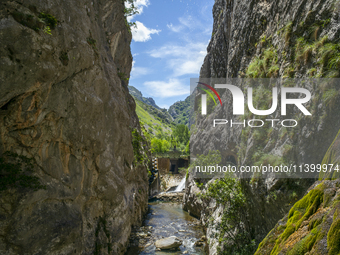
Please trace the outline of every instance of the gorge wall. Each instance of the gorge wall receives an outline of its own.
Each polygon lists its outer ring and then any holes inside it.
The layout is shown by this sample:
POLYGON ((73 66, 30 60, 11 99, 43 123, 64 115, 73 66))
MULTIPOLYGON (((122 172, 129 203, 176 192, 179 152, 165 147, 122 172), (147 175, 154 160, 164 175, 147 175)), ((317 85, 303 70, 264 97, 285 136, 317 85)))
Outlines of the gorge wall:
POLYGON ((23 185, 11 185, 0 193, 0 254, 124 254, 132 225, 140 223, 147 208, 148 183, 147 170, 148 159, 135 110, 135 102, 128 92, 127 83, 132 64, 130 49, 131 36, 124 15, 124 2, 119 0, 70 1, 63 0, 53 1, 27 0, 9 1, 3 0, 0 4, 0 158, 7 151, 33 160, 33 174, 46 189, 33 190, 23 185))
MULTIPOLYGON (((214 22, 212 36, 200 74, 201 78, 339 78, 339 61, 334 59, 340 54, 339 40, 340 30, 339 1, 328 0, 284 1, 264 1, 216 0, 213 10, 214 22)), ((339 84, 334 82, 323 86, 301 85, 311 90, 313 101, 307 105, 312 113, 312 119, 303 118, 296 112, 289 113, 287 118, 299 118, 299 126, 293 130, 277 127, 270 130, 256 131, 249 128, 234 128, 218 127, 213 129, 212 124, 214 118, 221 118, 219 114, 219 105, 204 118, 197 117, 194 130, 191 135, 191 149, 194 155, 207 153, 217 149, 227 153, 221 157, 224 164, 229 156, 233 156, 240 165, 253 165, 259 162, 276 163, 321 163, 328 149, 339 130, 339 84)), ((247 205, 240 210, 249 212, 243 223, 257 245, 284 215, 288 212, 294 203, 302 197, 315 180, 305 179, 292 179, 257 178, 241 180, 242 190, 247 199, 247 205)), ((201 218, 202 222, 206 224, 211 254, 217 254, 220 236, 216 235, 213 224, 209 218, 215 218, 218 225, 226 208, 221 207, 212 200, 205 200, 199 195, 206 192, 207 182, 200 180, 189 174, 184 201, 184 208, 194 215, 201 218)), ((269 109, 268 96, 272 91, 266 87, 254 88, 259 106, 269 109)), ((225 93, 221 95, 228 108, 227 116, 232 116, 232 96, 225 93)), ((336 184, 325 184, 328 189, 336 190, 336 184)), ((274 113, 271 118, 280 119, 279 115, 274 113)), ((247 120, 255 116, 247 113, 247 120)), ((241 122, 242 118, 234 118, 241 122)), ((239 88, 244 89, 241 83, 239 88)))

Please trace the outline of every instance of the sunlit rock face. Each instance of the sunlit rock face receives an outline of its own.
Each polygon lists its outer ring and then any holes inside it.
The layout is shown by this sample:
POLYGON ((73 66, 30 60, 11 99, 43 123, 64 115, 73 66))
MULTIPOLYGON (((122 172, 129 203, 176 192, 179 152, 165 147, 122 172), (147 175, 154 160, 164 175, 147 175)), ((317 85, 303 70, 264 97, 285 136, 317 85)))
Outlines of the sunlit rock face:
POLYGON ((10 151, 34 160, 34 174, 46 188, 35 191, 28 189, 8 189, 0 194, 0 254, 124 254, 132 225, 140 223, 147 206, 148 183, 145 163, 134 163, 133 130, 140 132, 138 119, 135 113, 135 103, 127 90, 127 82, 132 64, 130 49, 131 35, 126 25, 123 2, 118 0, 68 1, 44 1, 30 0, 8 1, 0 2, 0 153, 10 151))
MULTIPOLYGON (((216 0, 213 9, 214 22, 212 36, 200 74, 200 78, 312 78, 339 77, 339 67, 331 64, 339 52, 338 38, 340 34, 339 1, 264 1, 216 0), (337 49, 328 55, 326 47, 337 49)), ((312 99, 308 106, 312 114, 312 118, 300 118, 302 114, 297 111, 289 113, 292 118, 299 119, 299 126, 292 132, 279 127, 265 130, 261 133, 251 129, 218 127, 213 129, 213 118, 219 114, 219 105, 203 119, 198 115, 194 130, 191 134, 190 148, 194 155, 201 154, 207 155, 209 151, 218 149, 227 153, 222 156, 222 161, 233 156, 238 164, 251 165, 261 161, 279 159, 284 163, 291 162, 295 164, 308 163, 321 163, 328 149, 339 130, 339 106, 338 102, 339 82, 332 85, 312 87, 305 85, 312 94, 312 99), (332 94, 331 99, 327 101, 325 94, 332 94)), ((248 218, 244 224, 252 231, 252 237, 258 244, 276 224, 289 210, 296 201, 303 196, 314 180, 303 179, 303 180, 267 178, 260 179, 254 178, 242 181, 243 190, 248 200, 248 218)), ((202 201, 197 194, 204 192, 196 184, 194 178, 189 176, 184 201, 184 208, 208 224, 207 232, 213 233, 213 228, 208 221, 209 215, 214 215, 217 223, 221 218, 221 208, 212 201, 202 201)), ((258 91, 253 93, 258 97, 259 105, 268 109, 266 91, 258 91)), ((227 104, 228 110, 225 115, 232 116, 232 102, 231 94, 221 94, 223 102, 227 104)), ((215 254, 219 245, 218 240, 212 234, 211 238, 210 253, 215 254)), ((280 113, 270 117, 281 118, 280 113)), ((248 119, 252 119, 253 115, 248 115, 248 119)))

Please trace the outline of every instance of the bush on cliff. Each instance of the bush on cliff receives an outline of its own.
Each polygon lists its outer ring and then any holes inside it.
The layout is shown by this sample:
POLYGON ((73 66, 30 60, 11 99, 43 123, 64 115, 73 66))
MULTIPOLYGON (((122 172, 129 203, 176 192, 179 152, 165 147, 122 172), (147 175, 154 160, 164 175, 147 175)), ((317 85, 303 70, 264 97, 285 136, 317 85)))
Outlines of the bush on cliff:
POLYGON ((246 218, 246 198, 243 192, 239 180, 234 178, 225 177, 225 178, 218 179, 208 185, 207 192, 201 197, 207 199, 214 199, 218 205, 220 205, 224 208, 222 217, 219 222, 212 218, 212 220, 218 234, 216 234, 219 241, 219 245, 218 250, 219 254, 236 254, 240 255, 253 254, 255 250, 255 241, 251 239, 250 231, 246 228, 244 223, 246 218))

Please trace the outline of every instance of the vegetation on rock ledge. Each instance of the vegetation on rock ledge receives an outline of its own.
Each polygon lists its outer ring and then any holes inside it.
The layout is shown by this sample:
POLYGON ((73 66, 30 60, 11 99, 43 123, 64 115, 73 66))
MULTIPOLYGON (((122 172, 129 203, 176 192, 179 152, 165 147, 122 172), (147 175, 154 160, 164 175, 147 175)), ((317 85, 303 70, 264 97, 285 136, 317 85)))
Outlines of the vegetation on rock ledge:
POLYGON ((321 31, 330 23, 329 19, 326 20, 317 21, 309 25, 303 22, 295 26, 295 31, 293 22, 288 22, 282 29, 278 30, 277 35, 282 35, 282 40, 276 40, 274 45, 273 35, 268 38, 264 35, 256 45, 256 47, 260 47, 260 54, 253 59, 244 73, 240 73, 242 77, 257 78, 268 78, 277 77, 282 74, 284 78, 295 78, 297 73, 305 73, 311 77, 323 77, 332 78, 339 77, 340 59, 340 44, 329 41, 327 35, 320 38, 321 31), (280 47, 280 42, 284 43, 284 48, 280 47))

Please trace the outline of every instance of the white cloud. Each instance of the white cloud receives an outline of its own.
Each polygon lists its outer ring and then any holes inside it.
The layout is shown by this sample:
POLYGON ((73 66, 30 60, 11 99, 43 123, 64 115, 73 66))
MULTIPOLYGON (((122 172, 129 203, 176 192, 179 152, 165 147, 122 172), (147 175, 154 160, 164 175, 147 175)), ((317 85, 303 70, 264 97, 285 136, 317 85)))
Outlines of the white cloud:
POLYGON ((196 20, 191 17, 193 16, 189 16, 185 17, 181 17, 179 18, 179 22, 184 26, 188 28, 192 28, 196 26, 200 26, 200 24, 199 20, 196 20))
POLYGON ((183 75, 190 74, 194 74, 198 75, 203 62, 204 58, 206 54, 204 52, 204 54, 193 56, 194 58, 193 60, 175 59, 169 61, 169 65, 174 71, 174 76, 178 77, 183 75))
POLYGON ((173 32, 178 33, 183 33, 186 29, 190 29, 188 30, 191 31, 195 29, 202 30, 203 26, 200 20, 197 19, 192 17, 193 16, 185 16, 187 17, 182 17, 178 18, 179 23, 178 25, 174 25, 171 23, 166 26, 173 32))
POLYGON ((168 26, 167 27, 173 32, 178 33, 182 31, 183 30, 183 26, 178 25, 180 26, 175 26, 171 23, 166 25, 168 26))
MULTIPOLYGON (((142 14, 144 10, 144 7, 148 7, 149 4, 150 6, 150 1, 148 0, 136 0, 134 4, 137 9, 138 13, 132 16, 127 17, 127 20, 130 22, 132 20, 138 15, 142 14)), ((126 8, 130 8, 131 6, 131 4, 127 2, 125 2, 125 4, 126 8)))
POLYGON ((135 3, 135 7, 136 5, 138 12, 139 10, 139 14, 141 14, 143 12, 143 8, 149 6, 147 5, 151 5, 150 4, 149 0, 136 0, 135 3))
POLYGON ((135 78, 146 75, 152 72, 151 71, 149 68, 143 67, 139 67, 135 66, 136 61, 133 61, 132 64, 131 77, 131 78, 135 78))
POLYGON ((150 29, 144 26, 144 24, 138 21, 136 21, 137 28, 132 28, 131 33, 132 31, 132 36, 134 41, 139 42, 145 42, 151 39, 151 34, 157 34, 162 31, 160 30, 154 29, 150 29))
POLYGON ((189 90, 189 86, 187 85, 183 82, 178 79, 172 78, 174 79, 170 79, 167 81, 148 81, 144 82, 144 85, 148 94, 154 97, 166 98, 171 97, 186 95, 189 95, 190 91, 189 90))
POLYGON ((151 70, 147 68, 143 67, 137 67, 133 66, 131 72, 131 77, 134 78, 146 75, 152 72, 151 71, 151 70))
POLYGON ((162 48, 155 49, 149 52, 150 56, 157 58, 162 58, 166 59, 167 67, 173 70, 173 76, 177 77, 188 74, 194 74, 198 75, 205 56, 206 52, 207 43, 198 42, 198 43, 187 42, 184 46, 174 45, 169 44, 161 47, 162 48))
POLYGON ((154 57, 155 58, 162 58, 170 56, 175 56, 177 57, 185 55, 187 57, 193 55, 191 54, 196 54, 202 51, 204 52, 206 51, 207 43, 199 42, 194 42, 196 43, 191 42, 187 42, 185 45, 181 46, 173 44, 169 44, 165 45, 158 49, 155 49, 149 52, 150 56, 154 57))

